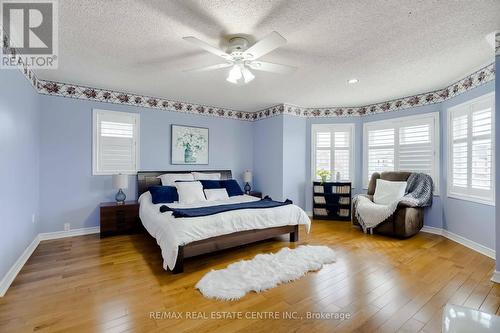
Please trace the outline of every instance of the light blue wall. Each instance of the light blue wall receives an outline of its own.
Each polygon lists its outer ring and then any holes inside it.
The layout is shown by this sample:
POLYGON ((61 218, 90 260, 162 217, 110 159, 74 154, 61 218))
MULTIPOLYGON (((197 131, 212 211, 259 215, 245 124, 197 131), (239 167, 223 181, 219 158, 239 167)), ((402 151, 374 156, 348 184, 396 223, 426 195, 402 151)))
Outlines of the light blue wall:
POLYGON ((307 128, 307 119, 288 115, 280 115, 253 122, 254 142, 254 189, 262 191, 263 195, 268 195, 275 200, 282 200, 289 199, 299 206, 304 208, 305 204, 305 187, 307 183, 306 174, 306 143, 305 139, 307 128))
MULTIPOLYGON (((112 188, 110 176, 92 176, 92 108, 99 108, 109 110, 140 113, 140 170, 232 169, 234 177, 242 183, 242 172, 253 167, 253 135, 251 122, 194 115, 150 109, 50 96, 40 96, 41 119, 40 124, 41 137, 40 160, 40 215, 42 232, 62 231, 65 223, 71 223, 71 229, 99 226, 98 205, 104 201, 113 201, 115 192, 112 188), (191 166, 170 165, 170 124, 194 125, 209 128, 209 142, 210 158, 209 165, 191 166)), ((129 199, 136 199, 136 186, 135 177, 131 176, 126 194, 129 199)))
MULTIPOLYGON (((481 204, 468 201, 451 198, 446 197, 443 206, 443 228, 485 246, 491 249, 495 250, 495 207, 490 205, 481 204)), ((453 106, 494 91, 495 87, 495 82, 491 81, 486 84, 442 103, 442 126, 443 124, 442 137, 443 141, 442 152, 446 151, 446 140, 448 133, 448 125, 446 119, 447 109, 453 106)), ((444 184, 447 184, 447 154, 442 154, 442 179, 444 184)))
POLYGON ((0 192, 0 224, 2 228, 0 235, 0 281, 36 236, 39 223, 38 219, 39 195, 39 128, 38 124, 39 120, 38 105, 39 97, 24 76, 17 70, 2 70, 0 76, 0 175, 2 188, 0 192), (36 224, 32 224, 32 214, 35 214, 36 224))
POLYGON ((260 191, 265 195, 267 195, 276 200, 283 200, 284 195, 283 190, 283 116, 277 116, 253 122, 253 188, 260 191))
POLYGON ((307 176, 307 150, 305 138, 307 134, 307 118, 287 115, 283 117, 283 168, 282 166, 283 189, 284 199, 290 199, 300 207, 305 208, 305 202, 306 198, 305 189, 309 184, 307 176))

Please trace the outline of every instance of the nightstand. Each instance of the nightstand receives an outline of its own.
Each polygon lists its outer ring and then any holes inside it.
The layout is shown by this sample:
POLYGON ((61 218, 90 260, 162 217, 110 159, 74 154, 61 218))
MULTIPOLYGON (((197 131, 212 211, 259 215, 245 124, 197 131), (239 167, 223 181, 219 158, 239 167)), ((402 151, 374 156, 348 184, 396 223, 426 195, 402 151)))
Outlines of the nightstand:
POLYGON ((141 230, 141 223, 139 217, 139 203, 136 201, 128 201, 123 204, 119 205, 115 202, 100 203, 100 234, 101 238, 107 236, 137 232, 141 230))
POLYGON ((260 192, 254 191, 250 191, 250 193, 248 195, 260 198, 262 198, 262 193, 260 192))

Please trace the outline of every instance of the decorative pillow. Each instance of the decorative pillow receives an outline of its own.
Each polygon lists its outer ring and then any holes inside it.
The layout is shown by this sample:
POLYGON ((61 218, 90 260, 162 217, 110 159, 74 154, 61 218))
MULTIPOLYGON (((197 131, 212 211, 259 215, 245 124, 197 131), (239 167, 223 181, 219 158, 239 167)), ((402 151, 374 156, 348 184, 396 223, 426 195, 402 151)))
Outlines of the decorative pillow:
POLYGON ((163 186, 175 186, 175 182, 178 180, 189 181, 193 181, 194 179, 193 175, 190 173, 182 173, 180 174, 164 174, 157 177, 157 178, 161 179, 161 182, 163 186))
POLYGON ((228 193, 227 192, 225 188, 219 188, 217 189, 205 189, 204 191, 207 201, 212 201, 229 199, 228 193))
POLYGON ((407 182, 395 181, 388 181, 380 179, 376 179, 376 186, 374 195, 373 199, 375 204, 387 205, 391 204, 403 197, 405 193, 407 182))
POLYGON ((201 183, 203 187, 203 189, 219 189, 224 187, 221 185, 221 181, 217 180, 200 180, 201 183))
POLYGON ((177 181, 175 184, 178 193, 179 199, 179 203, 183 204, 187 204, 194 203, 202 201, 206 201, 206 200, 201 183, 198 181, 177 181))
POLYGON ((221 178, 221 174, 219 173, 207 173, 195 172, 190 173, 192 174, 195 180, 220 180, 221 178))
POLYGON ((226 189, 228 194, 231 198, 231 196, 243 195, 243 192, 240 187, 236 180, 232 179, 230 180, 224 180, 220 181, 221 186, 225 188, 226 189))
POLYGON ((151 193, 152 199, 153 204, 166 203, 172 203, 176 201, 178 201, 178 197, 177 188, 174 186, 161 186, 157 185, 159 186, 153 186, 149 188, 149 192, 151 193))

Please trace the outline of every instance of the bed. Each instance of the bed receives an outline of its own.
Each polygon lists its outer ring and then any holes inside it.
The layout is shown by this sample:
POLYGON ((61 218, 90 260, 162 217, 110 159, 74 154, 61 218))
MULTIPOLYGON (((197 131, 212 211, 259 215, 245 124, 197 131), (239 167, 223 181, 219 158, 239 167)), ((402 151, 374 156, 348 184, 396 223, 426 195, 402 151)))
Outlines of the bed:
MULTIPOLYGON (((308 233, 310 228, 310 221, 306 213, 299 207, 293 204, 274 208, 256 209, 245 209, 225 212, 209 216, 185 218, 174 218, 170 212, 160 213, 160 204, 153 204, 149 190, 150 186, 161 185, 159 175, 171 173, 188 173, 192 171, 147 171, 138 173, 138 182, 139 214, 142 224, 150 235, 155 238, 161 249, 162 256, 164 261, 163 266, 165 270, 171 270, 174 274, 183 272, 184 266, 184 259, 233 247, 271 238, 285 234, 290 234, 290 242, 298 241, 299 225, 305 225, 308 233)), ((223 201, 215 201, 190 204, 172 203, 167 206, 177 208, 188 208, 256 201, 261 199, 246 195, 231 197, 223 201)), ((221 180, 233 178, 230 170, 216 170, 202 171, 196 170, 196 172, 211 173, 221 173, 221 180)))

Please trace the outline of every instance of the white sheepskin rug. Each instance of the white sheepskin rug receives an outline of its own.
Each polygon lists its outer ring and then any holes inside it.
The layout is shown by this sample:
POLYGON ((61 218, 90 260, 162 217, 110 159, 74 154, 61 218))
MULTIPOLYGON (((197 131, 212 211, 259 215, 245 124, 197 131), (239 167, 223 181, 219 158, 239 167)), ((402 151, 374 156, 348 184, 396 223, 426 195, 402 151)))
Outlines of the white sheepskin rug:
POLYGON ((259 292, 272 288, 283 282, 289 282, 298 279, 306 274, 308 271, 319 270, 323 264, 331 263, 335 261, 334 251, 330 248, 326 246, 316 246, 302 245, 295 249, 283 248, 276 253, 266 254, 260 254, 249 260, 244 260, 231 264, 224 269, 218 270, 213 270, 203 276, 196 286, 205 297, 223 300, 236 300, 241 298, 248 292, 252 291, 259 292))

